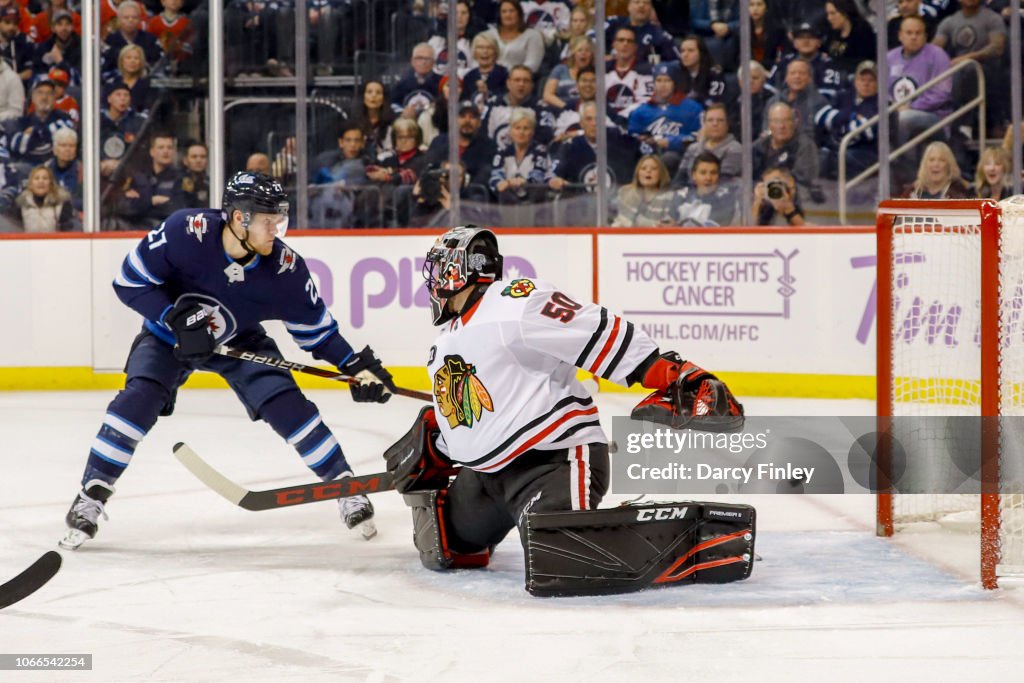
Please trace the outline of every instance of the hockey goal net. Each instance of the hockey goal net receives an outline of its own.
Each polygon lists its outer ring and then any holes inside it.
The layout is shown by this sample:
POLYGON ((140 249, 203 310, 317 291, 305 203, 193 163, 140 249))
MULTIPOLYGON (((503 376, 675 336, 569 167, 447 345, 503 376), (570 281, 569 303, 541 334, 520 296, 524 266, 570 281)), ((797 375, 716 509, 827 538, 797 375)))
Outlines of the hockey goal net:
MULTIPOLYGON (((1007 483, 1020 480, 1024 442, 1015 431, 1015 420, 910 420, 906 417, 1010 417, 1024 414, 1024 195, 998 203, 986 200, 892 200, 881 202, 878 213, 878 350, 877 379, 879 420, 906 448, 905 473, 914 475, 897 485, 900 490, 915 492, 878 494, 877 533, 887 536, 916 524, 934 524, 979 534, 981 581, 986 588, 996 588, 999 576, 1024 575, 1024 498, 1007 483), (965 476, 964 453, 974 452, 980 471, 974 479, 965 476)), ((882 470, 892 466, 892 461, 882 448, 882 470)))

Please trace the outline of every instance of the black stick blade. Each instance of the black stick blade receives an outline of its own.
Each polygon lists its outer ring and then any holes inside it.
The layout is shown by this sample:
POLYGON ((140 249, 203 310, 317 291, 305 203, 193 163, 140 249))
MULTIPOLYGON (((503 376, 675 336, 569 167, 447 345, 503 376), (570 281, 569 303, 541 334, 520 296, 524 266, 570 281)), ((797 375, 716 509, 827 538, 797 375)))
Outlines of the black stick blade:
POLYGON ((0 586, 0 609, 5 608, 29 596, 48 582, 60 569, 62 562, 62 556, 57 551, 47 551, 29 567, 9 581, 0 586))

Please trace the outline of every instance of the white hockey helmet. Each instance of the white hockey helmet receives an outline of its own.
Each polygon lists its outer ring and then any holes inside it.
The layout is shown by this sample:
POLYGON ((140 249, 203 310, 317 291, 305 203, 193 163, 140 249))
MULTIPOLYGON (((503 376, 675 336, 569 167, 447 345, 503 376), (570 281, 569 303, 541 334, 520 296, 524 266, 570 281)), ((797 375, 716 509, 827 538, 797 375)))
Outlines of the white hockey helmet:
POLYGON ((488 283, 501 279, 503 258, 499 251, 496 237, 491 230, 475 225, 466 225, 454 228, 441 235, 427 254, 423 269, 423 273, 430 296, 433 325, 440 325, 456 316, 457 312, 448 310, 447 301, 467 287, 480 283, 488 283))

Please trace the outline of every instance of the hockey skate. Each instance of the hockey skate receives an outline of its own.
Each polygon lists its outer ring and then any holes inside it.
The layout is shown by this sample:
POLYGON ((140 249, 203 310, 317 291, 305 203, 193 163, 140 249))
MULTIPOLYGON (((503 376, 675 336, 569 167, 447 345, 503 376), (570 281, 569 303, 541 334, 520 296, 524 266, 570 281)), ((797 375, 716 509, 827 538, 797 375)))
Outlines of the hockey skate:
MULTIPOLYGON (((349 529, 359 528, 361 535, 365 540, 369 540, 378 534, 373 518, 374 512, 373 505, 365 495, 357 495, 340 498, 338 501, 341 518, 349 529)), ((341 476, 352 476, 350 472, 341 476)))
POLYGON ((58 544, 62 549, 77 550, 85 541, 94 537, 98 528, 98 520, 101 515, 104 519, 108 519, 105 510, 105 504, 114 491, 114 487, 98 478, 88 481, 82 491, 78 493, 71 507, 66 516, 66 522, 68 529, 58 544))

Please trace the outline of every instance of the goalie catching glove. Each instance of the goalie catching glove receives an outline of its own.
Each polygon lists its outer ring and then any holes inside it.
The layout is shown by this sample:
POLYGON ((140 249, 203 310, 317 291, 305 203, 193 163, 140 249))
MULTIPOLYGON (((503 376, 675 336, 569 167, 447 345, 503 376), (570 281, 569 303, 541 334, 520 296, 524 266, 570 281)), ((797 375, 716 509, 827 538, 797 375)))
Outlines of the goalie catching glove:
POLYGON ((683 361, 677 353, 671 351, 662 354, 637 371, 643 386, 656 390, 639 403, 632 411, 631 418, 665 424, 675 429, 688 428, 714 432, 726 432, 740 430, 744 423, 743 407, 735 398, 724 383, 714 375, 688 361, 683 361))
POLYGON ((370 347, 366 346, 362 351, 352 354, 347 361, 340 366, 341 371, 358 379, 360 383, 350 385, 350 389, 353 400, 357 402, 369 402, 384 403, 389 400, 395 388, 391 374, 385 369, 370 347))
POLYGON ((396 490, 402 494, 412 491, 447 488, 449 475, 453 472, 453 462, 437 450, 436 441, 440 433, 433 406, 429 406, 421 409, 411 429, 384 453, 387 471, 393 476, 396 490))

